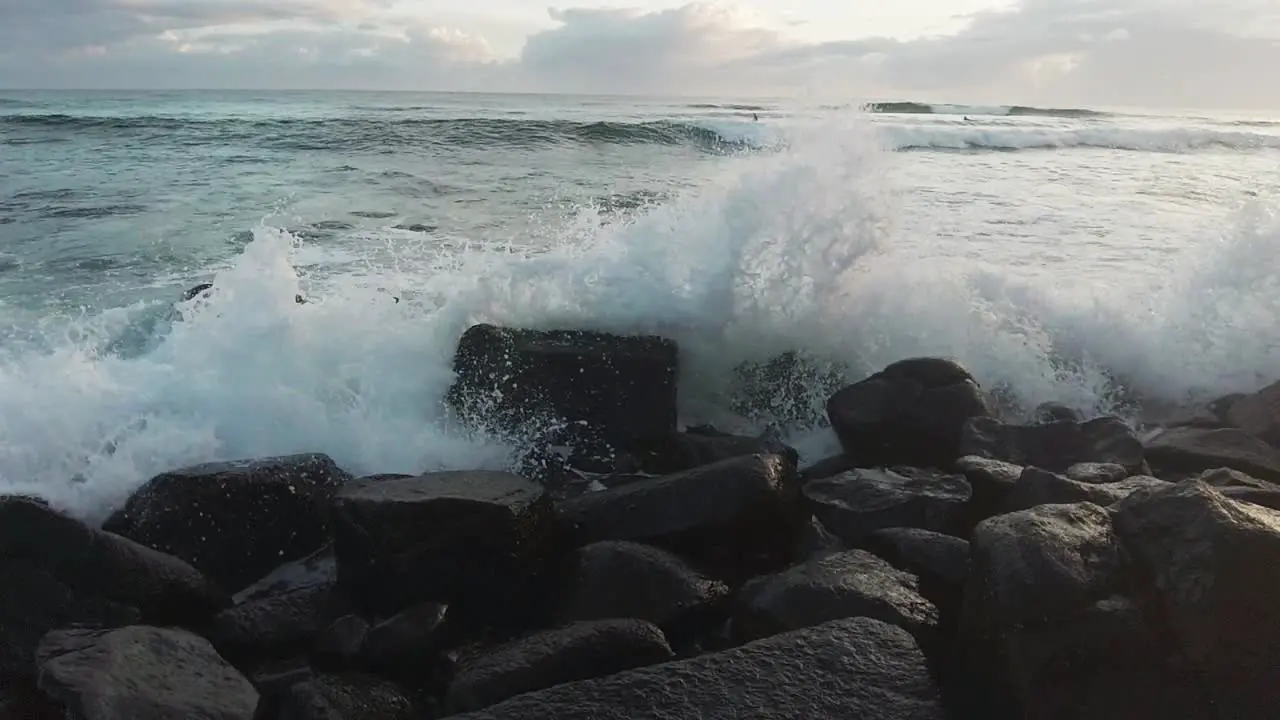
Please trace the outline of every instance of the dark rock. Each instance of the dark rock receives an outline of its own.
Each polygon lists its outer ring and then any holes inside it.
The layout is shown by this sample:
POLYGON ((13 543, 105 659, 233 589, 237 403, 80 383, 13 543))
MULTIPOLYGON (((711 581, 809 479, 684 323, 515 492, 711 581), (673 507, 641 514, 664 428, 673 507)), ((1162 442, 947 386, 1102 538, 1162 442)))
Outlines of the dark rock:
POLYGON ((976 526, 971 541, 971 568, 962 608, 960 640, 968 655, 967 664, 998 699, 998 706, 1006 709, 1025 708, 1032 701, 1040 669, 1032 660, 1051 658, 1058 650, 1036 646, 1040 635, 1051 634, 1097 602, 1115 594, 1122 579, 1125 559, 1107 511, 1090 502, 1067 505, 1045 505, 988 519, 976 526))
POLYGON ((349 614, 335 620, 315 638, 315 654, 319 662, 327 666, 342 669, 354 667, 361 660, 365 641, 370 629, 368 622, 358 615, 349 614))
POLYGON ((413 223, 411 224, 400 224, 393 226, 393 228, 410 232, 419 233, 429 233, 433 232, 437 229, 436 226, 419 223, 413 223))
POLYGON ((283 592, 247 601, 216 615, 207 636, 221 654, 235 662, 245 658, 283 658, 307 652, 314 644, 316 636, 335 619, 350 610, 350 601, 332 585, 320 585, 283 592))
POLYGON ((75 624, 122 626, 143 621, 161 624, 201 624, 230 603, 227 595, 187 563, 124 538, 91 528, 40 503, 22 499, 0 498, 0 574, 5 588, 0 592, 0 676, 29 677, 34 670, 34 652, 42 636, 50 630, 75 624))
POLYGON ((1121 465, 1131 474, 1145 474, 1147 470, 1142 445, 1130 427, 1117 417, 1101 417, 1082 423, 1064 421, 1035 425, 1009 425, 993 418, 975 417, 966 423, 961 447, 964 455, 974 455, 1000 460, 1018 465, 1032 465, 1054 472, 1066 472, 1071 466, 1083 463, 1104 463, 1121 465))
POLYGON ((364 642, 364 652, 367 662, 373 667, 385 672, 400 667, 414 666, 421 667, 426 665, 443 649, 442 634, 449 606, 437 603, 425 602, 410 608, 370 628, 364 642))
POLYGON ((728 459, 756 454, 776 454, 785 456, 792 465, 798 464, 798 454, 796 450, 777 440, 739 436, 720 432, 707 428, 691 428, 685 432, 670 434, 644 446, 641 452, 642 469, 649 473, 667 474, 679 472, 728 459))
POLYGON ((977 456, 965 456, 956 461, 955 470, 965 476, 972 488, 972 499, 970 505, 970 520, 975 523, 999 513, 1004 506, 1007 497, 1013 490, 1023 471, 1023 466, 977 456))
POLYGON ((800 477, 802 481, 806 481, 826 478, 856 469, 858 465, 856 459, 844 453, 822 459, 800 471, 800 477))
POLYGON ((1241 396, 1227 400, 1224 417, 1230 424, 1274 446, 1280 446, 1280 381, 1267 386, 1255 393, 1241 396))
POLYGON ((1033 415, 1036 422, 1042 424, 1066 421, 1079 423, 1083 421, 1083 416, 1077 411, 1063 403, 1050 401, 1043 403, 1036 407, 1033 415))
POLYGON ((1251 718, 1271 717, 1280 705, 1280 685, 1276 681, 1276 668, 1280 667, 1280 608, 1275 601, 1280 592, 1280 577, 1273 571, 1280 562, 1280 513, 1267 508, 1233 501, 1211 486, 1192 481, 1131 496, 1114 508, 1115 528, 1147 579, 1147 591, 1156 601, 1181 649, 1211 681, 1214 698, 1226 717, 1251 718))
POLYGON ((577 550, 571 562, 572 568, 565 592, 558 602, 555 616, 558 623, 615 618, 636 618, 657 624, 672 641, 679 641, 700 629, 726 607, 730 592, 724 583, 709 579, 690 567, 681 559, 661 549, 637 543, 621 541, 606 541, 591 544, 577 550))
POLYGON ((872 532, 863 539, 862 546, 899 569, 916 576, 919 581, 919 593, 937 608, 943 621, 954 622, 958 617, 970 566, 968 541, 947 535, 913 528, 887 528, 872 532))
POLYGON ((198 284, 183 292, 183 301, 189 301, 193 299, 208 290, 212 290, 213 284, 208 282, 198 284))
POLYGON ((717 568, 730 575, 756 569, 757 561, 767 566, 785 561, 804 520, 800 507, 794 466, 778 455, 759 455, 734 458, 680 473, 633 483, 573 498, 558 505, 558 515, 581 544, 607 540, 628 540, 661 546, 708 568, 717 568))
POLYGON ((828 416, 845 452, 865 466, 916 464, 950 467, 959 456, 962 428, 970 417, 990 415, 990 411, 978 385, 964 369, 952 361, 932 358, 903 360, 862 381, 849 386, 832 395, 827 404, 828 416))
POLYGON ((217 654, 206 640, 186 631, 142 626, 133 626, 114 630, 56 630, 45 636, 37 652, 40 690, 68 708, 69 716, 86 720, 158 720, 170 718, 208 718, 212 720, 252 720, 260 696, 251 684, 217 654))
POLYGON ((1235 486, 1230 486, 1219 489, 1223 495, 1233 500, 1250 503, 1275 510, 1280 510, 1280 489, 1269 489, 1253 487, 1235 486))
POLYGON ((608 677, 571 683, 519 696, 479 712, 456 716, 453 720, 525 720, 529 718, 554 718, 558 720, 598 720, 602 718, 627 718, 631 720, 674 720, 679 717, 706 720, 816 720, 834 718, 876 718, 880 720, 941 720, 945 717, 937 689, 930 678, 923 655, 909 633, 868 618, 852 618, 765 639, 732 650, 626 672, 608 677))
POLYGON ((592 438, 617 450, 629 450, 633 444, 669 435, 676 431, 677 412, 676 398, 677 347, 673 341, 653 336, 621 336, 574 330, 526 330, 477 325, 468 329, 459 340, 454 366, 458 379, 448 392, 448 401, 465 420, 524 436, 531 428, 558 425, 583 426, 592 438))
POLYGON ((65 720, 66 714, 61 706, 44 696, 37 688, 32 679, 0 675, 0 720, 65 720))
POLYGON ((510 473, 477 471, 432 473, 417 478, 349 483, 334 499, 335 545, 340 585, 369 610, 392 613, 423 601, 448 602, 464 598, 478 605, 513 602, 511 595, 525 578, 539 571, 553 537, 555 523, 550 500, 537 484, 510 473))
POLYGON ((1193 479, 1211 486, 1221 489, 1233 487, 1241 487, 1265 490, 1275 490, 1280 489, 1280 485, 1255 478, 1245 473, 1227 468, 1217 468, 1197 474, 1193 479))
POLYGON ((449 688, 447 706, 454 712, 464 712, 484 708, 520 694, 570 682, 605 676, 670 660, 674 655, 660 629, 648 622, 631 619, 614 619, 583 622, 541 632, 505 645, 462 665, 449 688))
POLYGON ((399 479, 406 479, 414 477, 414 475, 399 473, 381 473, 373 475, 365 476, 357 479, 368 481, 392 480, 399 479))
POLYGON ((802 562, 849 549, 839 538, 832 533, 815 517, 811 517, 805 525, 797 542, 793 556, 794 561, 802 562))
POLYGON ((1068 479, 1078 482, 1089 484, 1106 484, 1119 482, 1130 476, 1129 471, 1123 466, 1111 463, 1078 463, 1067 468, 1065 474, 1068 479))
POLYGON ((1146 439, 1146 456, 1155 475, 1162 476, 1182 477, 1221 467, 1231 468, 1261 479, 1280 482, 1280 450, 1238 429, 1211 429, 1191 427, 1175 427, 1161 430, 1146 439))
POLYGON ((874 530, 889 527, 912 527, 947 533, 961 532, 972 490, 964 476, 916 468, 899 467, 892 469, 859 469, 829 478, 811 481, 804 486, 803 493, 816 517, 833 533, 847 543, 855 545, 859 538, 874 530))
POLYGON ((239 605, 296 591, 323 588, 330 588, 336 584, 337 576, 336 562, 331 543, 304 558, 287 562, 274 569, 264 577, 236 593, 233 597, 234 602, 239 605))
POLYGON ((279 700, 278 720, 419 720, 422 716, 411 694, 396 683, 370 675, 354 673, 331 674, 327 673, 294 685, 279 700))
POLYGON ((1065 504, 1089 502, 1102 507, 1107 507, 1141 489, 1168 485, 1165 481, 1152 477, 1137 476, 1106 484, 1090 484, 1076 481, 1036 467, 1026 467, 1013 491, 1005 499, 1004 512, 1014 512, 1042 505, 1065 504))
POLYGON ((233 592, 263 577, 282 562, 301 558, 320 548, 329 539, 325 510, 329 496, 350 477, 323 454, 306 454, 263 459, 202 465, 168 472, 154 477, 130 497, 124 508, 109 519, 103 528, 185 560, 233 592))
POLYGON ((862 550, 851 550, 807 562, 775 575, 757 578, 747 583, 740 592, 733 614, 733 636, 743 642, 850 617, 868 617, 906 629, 919 639, 929 640, 937 629, 938 610, 919 594, 917 578, 862 550))

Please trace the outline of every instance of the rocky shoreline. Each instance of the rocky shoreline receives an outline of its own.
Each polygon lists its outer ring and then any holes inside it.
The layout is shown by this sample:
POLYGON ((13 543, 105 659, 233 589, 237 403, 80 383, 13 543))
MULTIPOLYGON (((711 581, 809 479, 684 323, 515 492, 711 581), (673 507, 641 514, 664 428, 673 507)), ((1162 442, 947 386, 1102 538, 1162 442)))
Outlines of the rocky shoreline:
POLYGON ((844 453, 800 469, 795 451, 774 439, 731 436, 708 427, 676 428, 678 347, 663 338, 475 326, 460 340, 449 403, 461 420, 501 436, 541 431, 519 472, 466 471, 354 478, 321 453, 174 469, 148 481, 98 529, 31 497, 0 497, 0 720, 203 718, 246 720, 720 718, 1026 720, 1258 719, 1280 717, 1280 488, 1280 387, 1228 398, 1140 433, 1116 417, 1080 418, 1064 407, 1043 407, 1034 423, 1010 424, 966 369, 946 359, 910 358, 830 394, 826 415, 844 453))

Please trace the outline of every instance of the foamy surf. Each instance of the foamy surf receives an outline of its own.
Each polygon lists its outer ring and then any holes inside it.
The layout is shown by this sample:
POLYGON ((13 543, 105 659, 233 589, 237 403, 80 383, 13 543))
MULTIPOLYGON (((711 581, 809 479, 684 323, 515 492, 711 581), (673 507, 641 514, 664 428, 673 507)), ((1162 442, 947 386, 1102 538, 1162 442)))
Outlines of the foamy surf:
MULTIPOLYGON (((1173 276, 1153 286, 1077 287, 1068 278, 1053 287, 1021 281, 1017 272, 954 258, 934 259, 926 242, 902 243, 900 192, 886 180, 894 163, 910 160, 884 151, 881 131, 858 118, 791 131, 785 151, 735 159, 710 180, 665 203, 616 217, 585 208, 568 221, 548 220, 539 243, 520 248, 477 241, 430 245, 414 234, 388 234, 375 244, 352 244, 328 257, 278 227, 261 225, 239 255, 212 275, 216 293, 180 305, 180 316, 167 315, 171 296, 73 318, 50 319, 7 344, 0 370, 0 491, 36 494, 80 516, 99 519, 147 478, 166 469, 208 461, 319 450, 355 474, 510 466, 519 448, 455 426, 443 409, 455 342, 473 322, 667 333, 682 344, 683 420, 751 431, 770 420, 737 416, 731 403, 733 368, 792 349, 846 370, 851 381, 907 355, 955 356, 987 387, 1001 387, 1022 409, 1053 400, 1091 414, 1115 408, 1119 381, 1144 396, 1168 402, 1259 387, 1280 368, 1280 223, 1262 207, 1249 208, 1232 231, 1201 240, 1173 276)), ((829 434, 793 426, 790 440, 811 459, 835 449, 829 434)), ((824 395, 806 398, 812 417, 821 416, 824 395)))

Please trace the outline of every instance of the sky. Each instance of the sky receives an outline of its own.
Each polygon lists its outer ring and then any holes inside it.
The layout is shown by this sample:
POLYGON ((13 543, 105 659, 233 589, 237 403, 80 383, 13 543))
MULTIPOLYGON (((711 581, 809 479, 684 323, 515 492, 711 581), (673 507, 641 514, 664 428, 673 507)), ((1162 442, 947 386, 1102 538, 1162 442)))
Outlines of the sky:
POLYGON ((623 4, 578 0, 551 6, 520 0, 0 0, 0 88, 196 88, 421 90, 878 99, 1069 106, 1280 109, 1280 0, 896 0, 880 3, 827 0, 750 0, 739 3, 623 0, 623 4))

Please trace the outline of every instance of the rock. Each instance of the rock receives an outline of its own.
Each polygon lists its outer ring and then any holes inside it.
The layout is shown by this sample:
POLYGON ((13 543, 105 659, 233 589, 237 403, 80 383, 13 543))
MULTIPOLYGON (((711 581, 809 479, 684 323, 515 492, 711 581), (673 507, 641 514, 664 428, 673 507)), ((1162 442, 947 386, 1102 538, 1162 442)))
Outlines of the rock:
POLYGON ((937 609, 919 594, 917 578, 862 550, 851 550, 807 562, 775 575, 757 578, 747 583, 739 593, 733 613, 733 636, 741 641, 749 641, 848 617, 868 617, 900 627, 912 633, 918 640, 929 641, 936 630, 939 618, 937 609))
POLYGON ((66 714, 60 706, 40 693, 31 679, 0 675, 0 720, 65 720, 66 714))
POLYGON ((580 544, 609 540, 626 540, 662 546, 707 568, 716 568, 734 576, 762 561, 766 566, 784 562, 803 522, 794 467, 778 455, 757 455, 734 458, 680 473, 642 481, 584 495, 558 504, 557 512, 580 544))
POLYGON ((1234 469, 1263 480, 1280 482, 1280 450, 1241 430, 1228 428, 1214 429, 1191 427, 1175 427, 1161 430, 1146 439, 1146 455, 1156 475, 1173 479, 1196 474, 1206 470, 1224 467, 1234 469))
POLYGON ((331 543, 304 558, 287 562, 274 569, 264 577, 236 593, 233 597, 235 604, 239 605, 296 591, 322 588, 326 589, 331 588, 336 584, 337 576, 336 561, 331 543))
POLYGON ((1115 528, 1147 580, 1147 592, 1154 598, 1184 653, 1210 680, 1215 701, 1224 711, 1224 717, 1248 718, 1270 716, 1280 704, 1280 686, 1276 681, 1276 668, 1280 667, 1280 608, 1275 601, 1280 591, 1280 576, 1273 571, 1280 563, 1280 513, 1267 508, 1233 501, 1214 488, 1192 480, 1129 497, 1114 509, 1115 528))
POLYGON ((40 690, 68 708, 69 716, 86 720, 159 720, 163 718, 208 718, 212 720, 252 720, 260 696, 242 675, 225 662, 205 639, 186 631, 143 626, 134 626, 112 630, 56 630, 45 636, 37 652, 40 690))
POLYGON ((349 611, 351 602, 331 584, 326 586, 304 587, 246 601, 216 615, 207 636, 220 653, 233 661, 249 658, 284 658, 310 651, 318 634, 335 619, 349 611))
POLYGON ((554 517, 550 500, 541 487, 519 476, 500 472, 436 472, 415 478, 350 483, 334 497, 335 548, 339 582, 364 608, 389 614, 424 601, 449 603, 461 599, 478 605, 505 605, 526 578, 537 573, 554 537, 554 517))
POLYGON ((822 459, 800 471, 800 479, 805 482, 812 480, 826 478, 856 469, 859 465, 853 457, 842 453, 837 455, 822 459))
POLYGON ((913 528, 886 528, 869 533, 862 541, 863 547, 897 568, 918 577, 920 594, 936 607, 944 621, 955 621, 958 615, 970 569, 969 542, 952 536, 913 528))
POLYGON ((1166 485, 1165 481, 1152 477, 1136 476, 1117 482, 1105 484, 1089 484, 1072 480, 1066 477, 1034 467, 1026 467, 1013 491, 1006 498, 1003 512, 1014 512, 1042 505, 1067 504, 1089 502, 1102 507, 1109 506, 1140 489, 1166 485))
POLYGON ((661 549, 637 543, 621 541, 605 541, 591 544, 577 550, 571 561, 572 568, 566 588, 556 607, 555 617, 558 623, 615 618, 635 618, 655 623, 672 640, 678 642, 701 629, 727 608, 730 590, 723 582, 709 579, 690 567, 681 559, 661 549))
POLYGON ((1112 463, 1078 463, 1067 468, 1065 474, 1067 478, 1076 482, 1091 484, 1106 484, 1119 482, 1129 477, 1130 473, 1124 466, 1112 463))
POLYGON ((811 517, 802 530, 793 553, 793 561, 802 562, 849 549, 841 540, 832 533, 816 517, 811 517))
POLYGON ((530 428, 554 425, 583 426, 593 439, 618 450, 629 450, 633 444, 675 433, 677 414, 676 396, 677 348, 673 341, 653 336, 634 337, 573 330, 526 330, 477 325, 468 329, 459 341, 453 367, 458 377, 448 394, 448 401, 465 420, 506 429, 510 433, 523 436, 530 428))
POLYGON ((365 638, 363 649, 366 663, 373 669, 385 674, 401 671, 407 667, 419 672, 428 667, 445 648, 448 639, 445 629, 448 607, 442 604, 427 602, 412 607, 370 628, 365 638))
POLYGON ((358 615, 349 614, 335 620, 315 638, 315 654, 318 661, 326 666, 342 669, 354 667, 361 661, 365 641, 370 629, 368 622, 358 615))
POLYGON ((944 720, 939 694, 928 672, 923 654, 907 632, 868 618, 852 618, 765 639, 732 650, 625 672, 608 677, 576 682, 518 696, 482 711, 457 716, 452 720, 524 720, 528 718, 554 718, 558 720, 597 720, 601 718, 627 718, 631 720, 674 720, 679 717, 706 720, 776 720, 844 718, 876 718, 880 720, 944 720))
POLYGON ((1240 487, 1264 490, 1275 490, 1280 489, 1280 485, 1255 478, 1245 473, 1227 468, 1217 468, 1211 470, 1207 470, 1197 475, 1193 479, 1211 486, 1221 489, 1233 487, 1240 487))
POLYGON ((869 532, 886 527, 912 527, 947 533, 961 532, 972 490, 963 476, 916 468, 899 467, 891 469, 859 469, 829 478, 811 481, 804 486, 803 493, 815 515, 833 534, 852 545, 869 532))
POLYGON ((1280 511, 1280 489, 1270 489, 1240 486, 1230 486, 1219 489, 1225 497, 1241 502, 1245 502, 1280 511))
POLYGON ((660 629, 648 622, 630 618, 581 622, 541 632, 502 646, 462 665, 449 688, 447 706, 452 712, 464 712, 484 708, 520 694, 574 681, 606 676, 672 659, 674 655, 660 629))
POLYGON ((326 673, 292 686, 280 698, 277 719, 282 720, 416 720, 423 717, 410 694, 396 683, 370 675, 355 673, 326 673))
POLYGON ((956 461, 955 470, 965 476, 972 488, 972 499, 970 505, 970 520, 975 523, 999 513, 1004 506, 1007 496, 1012 492, 1024 469, 1022 466, 977 456, 965 456, 956 461))
POLYGON ((798 452, 780 441, 761 438, 744 437, 720 432, 711 427, 690 428, 682 433, 673 433, 646 445, 641 452, 642 469, 649 473, 666 474, 675 473, 732 458, 757 454, 776 454, 785 456, 792 465, 798 464, 798 452))
POLYGON ((849 386, 832 395, 827 404, 827 415, 844 451, 865 467, 902 464, 932 465, 941 468, 950 467, 959 456, 962 427, 970 417, 990 415, 990 411, 979 387, 968 372, 952 361, 933 358, 918 358, 901 361, 862 381, 849 386))
POLYGON ((1056 641, 1048 648, 1038 644, 1042 635, 1051 634, 1096 603, 1117 593, 1126 561, 1106 510, 1089 502, 1066 505, 1044 505, 987 519, 976 527, 971 539, 971 569, 962 607, 960 641, 968 654, 967 663, 979 680, 989 685, 1003 707, 1026 708, 1032 699, 1042 669, 1033 660, 1049 660, 1060 652, 1056 641))
POLYGON ((1033 414, 1035 421, 1040 424, 1046 424, 1065 421, 1077 423, 1083 421, 1082 415, 1071 407, 1059 402, 1049 401, 1037 406, 1033 414))
POLYGON ((1238 397, 1229 401, 1224 418, 1232 425, 1274 446, 1280 446, 1280 382, 1276 382, 1252 394, 1238 397))
POLYGON ((319 549, 329 538, 325 510, 330 495, 350 477, 325 454, 306 454, 235 462, 207 464, 164 473, 151 479, 132 495, 124 507, 107 521, 103 528, 185 560, 233 593, 264 576, 283 562, 303 557, 319 549))
POLYGON ((1009 425, 990 417, 975 417, 965 424, 961 446, 963 455, 974 455, 1000 460, 1018 465, 1032 465, 1054 472, 1066 472, 1071 466, 1083 463, 1104 463, 1121 465, 1132 475, 1147 473, 1142 443, 1123 421, 1115 417, 1101 417, 1082 423, 1063 421, 1037 425, 1009 425))
POLYGON ((34 670, 34 654, 42 636, 50 630, 75 624, 121 626, 143 621, 161 624, 202 624, 230 602, 227 595, 187 563, 124 538, 91 528, 40 503, 24 499, 0 498, 0 574, 5 588, 0 592, 0 676, 30 677, 34 670))

